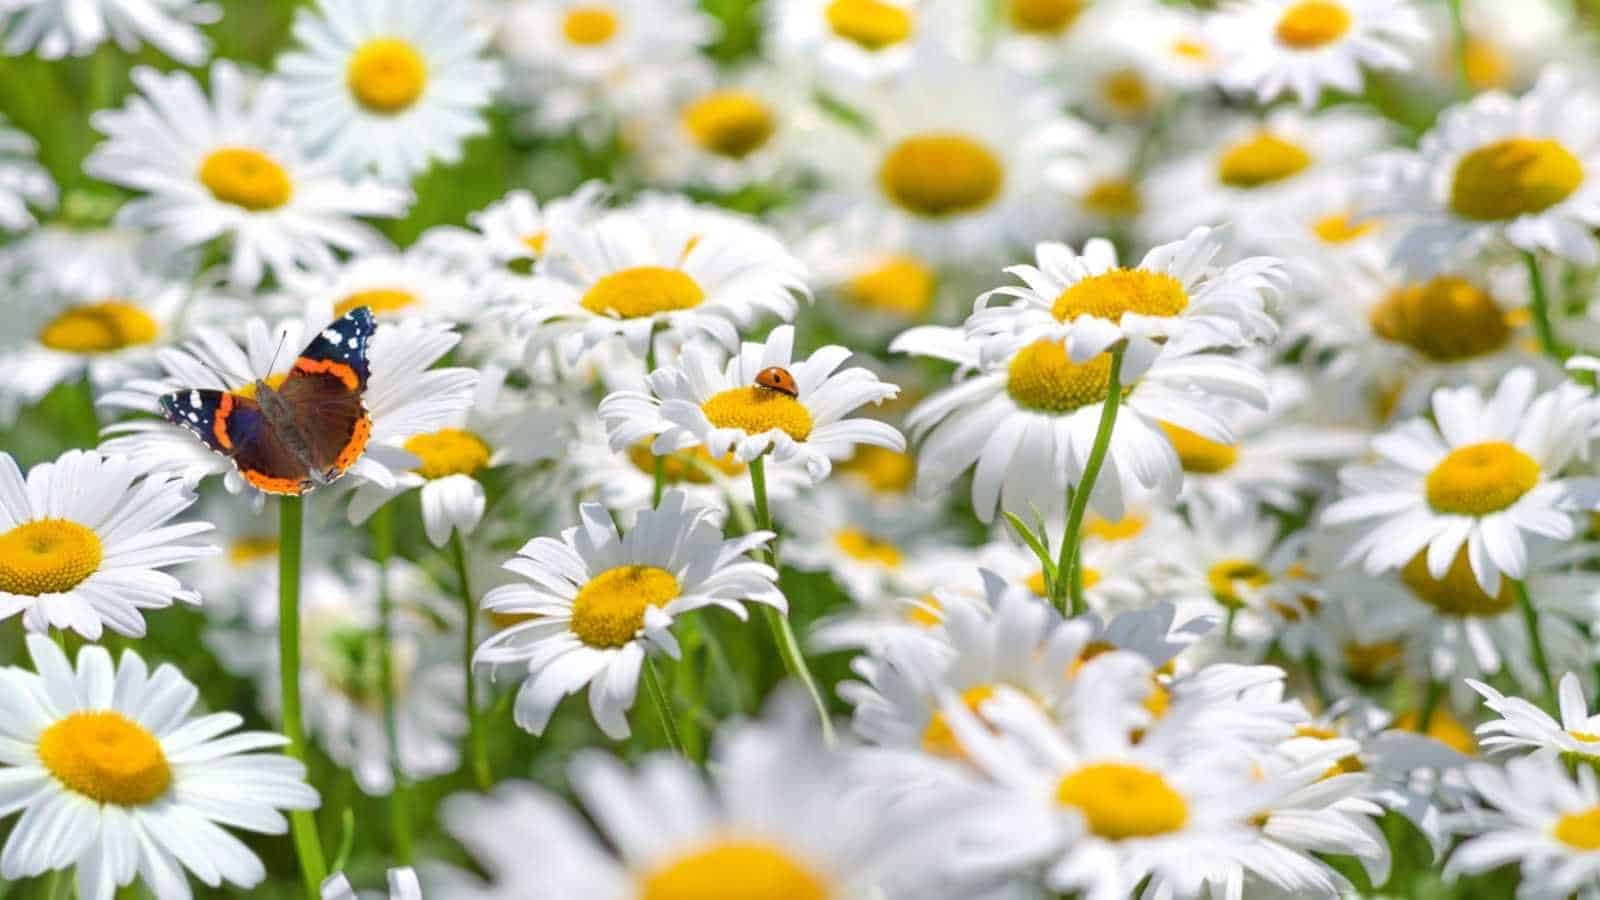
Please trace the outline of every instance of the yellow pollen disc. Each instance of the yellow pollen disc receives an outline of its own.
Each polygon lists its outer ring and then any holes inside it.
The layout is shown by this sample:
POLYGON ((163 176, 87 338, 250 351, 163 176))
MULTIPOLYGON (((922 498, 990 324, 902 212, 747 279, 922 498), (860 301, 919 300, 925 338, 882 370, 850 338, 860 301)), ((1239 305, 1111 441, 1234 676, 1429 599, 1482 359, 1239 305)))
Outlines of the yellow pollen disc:
POLYGON ((639 900, 828 900, 835 895, 824 876, 779 847, 755 841, 729 840, 681 856, 645 875, 640 882, 639 900))
POLYGON ((1276 27, 1276 37, 1281 44, 1299 50, 1310 50, 1320 48, 1338 40, 1348 32, 1352 24, 1352 16, 1341 4, 1324 0, 1304 0, 1286 10, 1280 18, 1276 27))
POLYGON ((915 458, 910 454, 870 445, 861 445, 855 452, 851 459, 840 466, 843 471, 862 480, 875 492, 889 494, 903 494, 909 490, 914 480, 915 472, 915 458))
MULTIPOLYGON (((952 759, 967 759, 966 753, 942 711, 934 711, 923 732, 922 749, 931 754, 952 759)), ((969 712, 982 724, 989 725, 980 712, 981 706, 996 694, 996 685, 982 685, 965 690, 960 698, 969 712)))
POLYGON ((1076 808, 1082 813, 1091 832, 1099 837, 1110 840, 1154 837, 1181 829, 1187 821, 1187 806, 1183 797, 1158 773, 1133 764, 1119 763, 1099 763, 1086 766, 1062 778, 1056 788, 1056 799, 1059 804, 1076 808))
POLYGON ((416 294, 400 289, 373 289, 352 293, 334 305, 334 317, 339 317, 359 307, 368 307, 376 316, 397 311, 413 306, 420 302, 416 294))
POLYGON ((253 211, 268 211, 284 206, 292 198, 293 188, 287 173, 276 161, 256 150, 240 146, 215 150, 205 158, 199 169, 198 178, 217 200, 253 211))
POLYGON ((1572 730, 1568 730, 1567 734, 1576 740, 1589 743, 1600 742, 1600 734, 1572 730))
POLYGON ((1438 513, 1476 516, 1483 516, 1509 507, 1538 484, 1541 469, 1535 460, 1511 444, 1503 441, 1490 441, 1461 447, 1452 451, 1427 474, 1425 481, 1425 493, 1430 506, 1438 513))
POLYGON ((1024 580, 1023 584, 1028 590, 1036 596, 1042 598, 1048 596, 1048 586, 1046 580, 1045 573, 1040 569, 1027 576, 1024 580))
POLYGON ((1106 75, 1101 81, 1099 87, 1101 96, 1111 109, 1125 116, 1138 116, 1148 111, 1151 105, 1152 98, 1149 86, 1143 77, 1137 70, 1130 68, 1123 68, 1106 75))
POLYGON ((491 454, 488 446, 476 435, 468 431, 452 428, 445 428, 438 431, 414 436, 404 441, 404 449, 420 459, 422 464, 414 471, 430 480, 458 474, 473 475, 488 466, 491 454))
POLYGON ((360 47, 352 57, 346 72, 347 85, 359 104, 369 111, 382 114, 396 114, 410 107, 420 98, 427 84, 427 66, 422 56, 413 45, 406 41, 392 38, 373 39, 360 47))
POLYGON ((1105 541, 1112 542, 1130 539, 1140 534, 1148 523, 1146 517, 1130 513, 1115 522, 1111 522, 1097 515, 1093 515, 1084 525, 1085 533, 1105 541))
POLYGON ((94 531, 73 521, 62 519, 41 519, 17 525, 0 536, 0 591, 14 595, 35 596, 66 592, 80 584, 97 570, 102 560, 102 544, 94 531))
POLYGON ((872 310, 891 313, 908 318, 920 317, 931 305, 935 295, 936 281, 933 270, 913 257, 906 255, 894 255, 876 268, 857 274, 845 287, 845 296, 859 306, 872 310))
POLYGON ((1171 45, 1171 51, 1174 55, 1191 60, 1202 62, 1211 59, 1211 52, 1205 44, 1192 38, 1180 38, 1171 45))
POLYGON ((486 613, 492 625, 498 630, 503 630, 518 624, 540 618, 539 614, 527 613, 511 613, 495 611, 490 611, 486 613))
POLYGON ((1403 647, 1396 641, 1389 640, 1366 644, 1352 642, 1344 644, 1340 649, 1346 668, 1355 679, 1364 683, 1371 683, 1386 679, 1393 674, 1403 655, 1403 647))
POLYGON ((1463 49, 1463 65, 1468 83, 1476 90, 1482 91, 1509 87, 1513 72, 1513 64, 1508 55, 1492 42, 1475 36, 1468 36, 1463 49))
POLYGON ((704 291, 694 279, 681 270, 654 266, 641 266, 614 272, 602 277, 591 286, 580 301, 583 308, 598 315, 614 315, 621 318, 636 318, 694 308, 705 299, 704 291))
POLYGON ((1457 165, 1451 188, 1451 207, 1461 217, 1477 221, 1498 221, 1541 212, 1565 200, 1582 184, 1584 177, 1583 165, 1571 152, 1553 139, 1507 138, 1478 148, 1466 154, 1457 165))
POLYGON ((1358 222, 1353 221, 1352 215, 1346 211, 1327 215, 1317 220, 1312 227, 1318 238, 1326 243, 1338 245, 1348 243, 1374 231, 1380 223, 1375 219, 1368 219, 1358 222))
POLYGON ((942 624, 942 604, 933 594, 927 594, 920 597, 917 604, 909 605, 906 614, 906 619, 912 623, 927 628, 932 628, 942 624))
MULTIPOLYGON (((250 382, 232 390, 231 392, 251 399, 255 399, 256 391, 255 382, 250 382)), ((287 377, 287 373, 273 373, 264 379, 268 386, 276 390, 280 388, 287 377)))
POLYGON ((858 561, 872 563, 890 568, 898 567, 902 560, 902 553, 896 545, 854 528, 846 528, 837 532, 834 537, 835 546, 847 556, 858 561))
POLYGON ((1110 354, 1103 353, 1081 364, 1071 363, 1061 342, 1043 339, 1019 351, 1008 368, 1007 390, 1013 401, 1023 408, 1042 412, 1067 413, 1086 406, 1102 403, 1109 392, 1110 354))
POLYGON ((542 256, 544 252, 548 239, 548 232, 544 231, 540 231, 523 237, 521 241, 524 246, 535 256, 542 256))
POLYGON ((1090 0, 1010 0, 1007 11, 1010 24, 1018 31, 1044 35, 1059 35, 1072 26, 1083 12, 1090 0))
POLYGON ((40 331, 38 337, 41 344, 50 349, 68 353, 89 354, 112 352, 132 346, 154 342, 160 332, 158 323, 138 306, 122 300, 107 300, 101 302, 70 307, 55 316, 40 331))
POLYGON ((886 154, 878 173, 878 184, 890 200, 912 214, 928 218, 940 218, 976 212, 990 205, 1000 193, 1005 179, 1005 170, 1000 158, 983 144, 963 135, 951 133, 930 133, 904 139, 886 154))
POLYGON ((1221 561, 1211 566, 1207 574, 1208 583, 1217 601, 1225 606, 1238 607, 1245 605, 1245 595, 1249 590, 1262 588, 1272 581, 1270 573, 1258 564, 1245 560, 1231 559, 1221 561))
POLYGON ((1137 214, 1142 209, 1142 201, 1138 187, 1134 182, 1128 179, 1109 179, 1095 183, 1084 195, 1082 203, 1090 212, 1109 217, 1129 217, 1137 214))
POLYGON ((161 797, 170 786, 172 773, 159 742, 148 730, 116 711, 75 712, 49 726, 39 737, 37 751, 40 761, 60 783, 75 792, 99 803, 128 807, 145 805, 161 797))
POLYGON ((1236 188, 1247 189, 1258 188, 1291 178, 1311 165, 1312 157, 1308 151, 1296 144, 1265 131, 1261 132, 1228 148, 1219 161, 1218 176, 1222 183, 1236 188))
POLYGON ((836 35, 871 51, 876 51, 902 43, 912 35, 916 23, 910 10, 878 0, 833 0, 826 9, 825 16, 830 28, 836 35))
POLYGON ((729 90, 713 92, 689 104, 682 113, 682 123, 697 144, 710 153, 740 160, 764 146, 776 130, 776 120, 768 106, 757 95, 744 91, 729 90))
POLYGON ((1583 811, 1565 814, 1558 819, 1552 829, 1552 835, 1558 840, 1581 851, 1591 851, 1600 850, 1600 805, 1583 811))
POLYGON ((1295 737, 1307 737, 1322 740, 1330 740, 1337 739, 1340 735, 1336 730, 1314 725, 1304 725, 1296 727, 1295 737))
POLYGON ((1152 675, 1151 690, 1141 704, 1145 710, 1149 712, 1154 719, 1159 719, 1165 715, 1170 708, 1172 700, 1171 692, 1152 675))
POLYGON ((643 626, 648 606, 663 607, 680 594, 679 583, 673 574, 661 568, 644 565, 625 565, 602 572, 585 584, 574 599, 570 626, 573 633, 586 644, 599 648, 619 648, 630 642, 643 626))
POLYGON ((775 429, 783 431, 795 441, 805 441, 814 426, 809 410, 799 400, 777 391, 755 386, 746 386, 721 391, 702 404, 702 410, 713 427, 739 429, 751 434, 758 434, 775 429))
POLYGON ((1498 594, 1492 597, 1483 591, 1471 569, 1467 549, 1463 546, 1442 578, 1434 579, 1428 571, 1425 550, 1417 554, 1401 569, 1400 578, 1418 600, 1431 606, 1444 615, 1464 617, 1494 617, 1507 611, 1515 605, 1516 598, 1509 579, 1503 579, 1498 594))
POLYGON ((615 35, 621 25, 614 12, 603 6, 595 6, 582 6, 571 9, 566 15, 562 24, 563 34, 570 43, 583 46, 595 46, 605 44, 615 35))
POLYGON ((1506 345, 1513 333, 1507 317, 1490 295, 1465 279, 1454 276, 1439 276, 1421 284, 1414 284, 1393 290, 1370 311, 1369 320, 1374 333, 1381 338, 1408 346, 1435 362, 1455 362, 1496 352, 1506 345))
MULTIPOLYGON (((704 469, 709 468, 731 477, 744 474, 746 467, 730 453, 715 461, 703 447, 699 446, 664 456, 662 470, 664 481, 669 484, 711 484, 711 477, 704 469)), ((650 447, 650 442, 646 440, 627 449, 629 459, 640 471, 653 476, 655 472, 655 456, 650 447)))
POLYGON ((1168 274, 1136 269, 1115 269, 1080 280, 1066 288, 1054 301, 1052 313, 1059 322, 1071 322, 1083 314, 1120 323, 1124 314, 1131 313, 1153 317, 1169 317, 1179 315, 1188 305, 1188 297, 1181 282, 1168 274))
POLYGON ((263 559, 276 557, 280 544, 275 538, 263 537, 247 537, 232 542, 227 549, 227 556, 230 563, 235 566, 245 566, 263 559))
POLYGON ((1323 780, 1345 774, 1356 774, 1366 771, 1366 767, 1357 755, 1348 755, 1339 759, 1322 774, 1319 780, 1323 780))
POLYGON ((1238 451, 1236 447, 1218 442, 1176 425, 1161 420, 1160 425, 1175 451, 1185 472, 1193 474, 1214 474, 1229 470, 1238 460, 1238 451))
POLYGON ((1085 664, 1106 653, 1116 650, 1117 646, 1105 640, 1093 640, 1086 644, 1076 659, 1069 665, 1067 673, 1069 677, 1075 677, 1085 664))
MULTIPOLYGON (((1452 713, 1441 705, 1431 713, 1427 735, 1464 755, 1474 755, 1478 749, 1471 730, 1452 713)), ((1418 715, 1415 710, 1403 712, 1397 716, 1393 724, 1395 728, 1416 733, 1418 729, 1418 715)))

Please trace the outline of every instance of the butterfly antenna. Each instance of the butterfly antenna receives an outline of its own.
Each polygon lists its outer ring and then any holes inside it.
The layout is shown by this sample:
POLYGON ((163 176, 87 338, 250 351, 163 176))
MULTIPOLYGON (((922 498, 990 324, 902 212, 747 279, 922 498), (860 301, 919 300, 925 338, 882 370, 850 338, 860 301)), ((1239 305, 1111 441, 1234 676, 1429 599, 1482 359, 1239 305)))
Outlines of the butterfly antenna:
POLYGON ((280 337, 267 368, 267 373, 269 376, 276 371, 276 360, 283 347, 288 335, 288 329, 283 329, 280 333, 280 337))

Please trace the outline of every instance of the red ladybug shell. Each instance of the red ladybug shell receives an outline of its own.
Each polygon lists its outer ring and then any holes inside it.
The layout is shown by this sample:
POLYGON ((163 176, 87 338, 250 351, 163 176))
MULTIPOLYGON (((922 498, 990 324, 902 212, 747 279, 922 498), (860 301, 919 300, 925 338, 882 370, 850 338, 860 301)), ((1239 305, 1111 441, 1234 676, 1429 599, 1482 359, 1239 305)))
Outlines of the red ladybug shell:
POLYGON ((798 387, 792 375, 784 368, 775 366, 764 369, 758 373, 755 380, 757 386, 764 388, 792 397, 798 397, 798 387))

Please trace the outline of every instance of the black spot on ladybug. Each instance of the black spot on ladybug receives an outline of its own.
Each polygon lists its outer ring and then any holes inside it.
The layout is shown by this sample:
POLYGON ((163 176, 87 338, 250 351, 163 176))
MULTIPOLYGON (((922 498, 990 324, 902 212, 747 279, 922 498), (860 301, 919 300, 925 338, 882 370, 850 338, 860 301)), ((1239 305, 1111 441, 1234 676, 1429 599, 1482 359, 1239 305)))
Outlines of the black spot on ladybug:
POLYGON ((773 391, 791 397, 798 397, 798 387, 791 373, 784 368, 775 366, 764 369, 757 374, 755 381, 758 387, 773 391))

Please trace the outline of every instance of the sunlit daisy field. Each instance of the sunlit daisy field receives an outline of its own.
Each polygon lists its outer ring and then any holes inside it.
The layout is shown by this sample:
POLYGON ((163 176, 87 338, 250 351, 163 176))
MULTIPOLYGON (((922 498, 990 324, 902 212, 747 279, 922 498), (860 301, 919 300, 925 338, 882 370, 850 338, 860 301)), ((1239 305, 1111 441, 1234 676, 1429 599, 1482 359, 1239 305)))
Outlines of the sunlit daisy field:
POLYGON ((1600 303, 1600 6, 1587 0, 0 0, 0 900, 1600 900, 1600 303))

